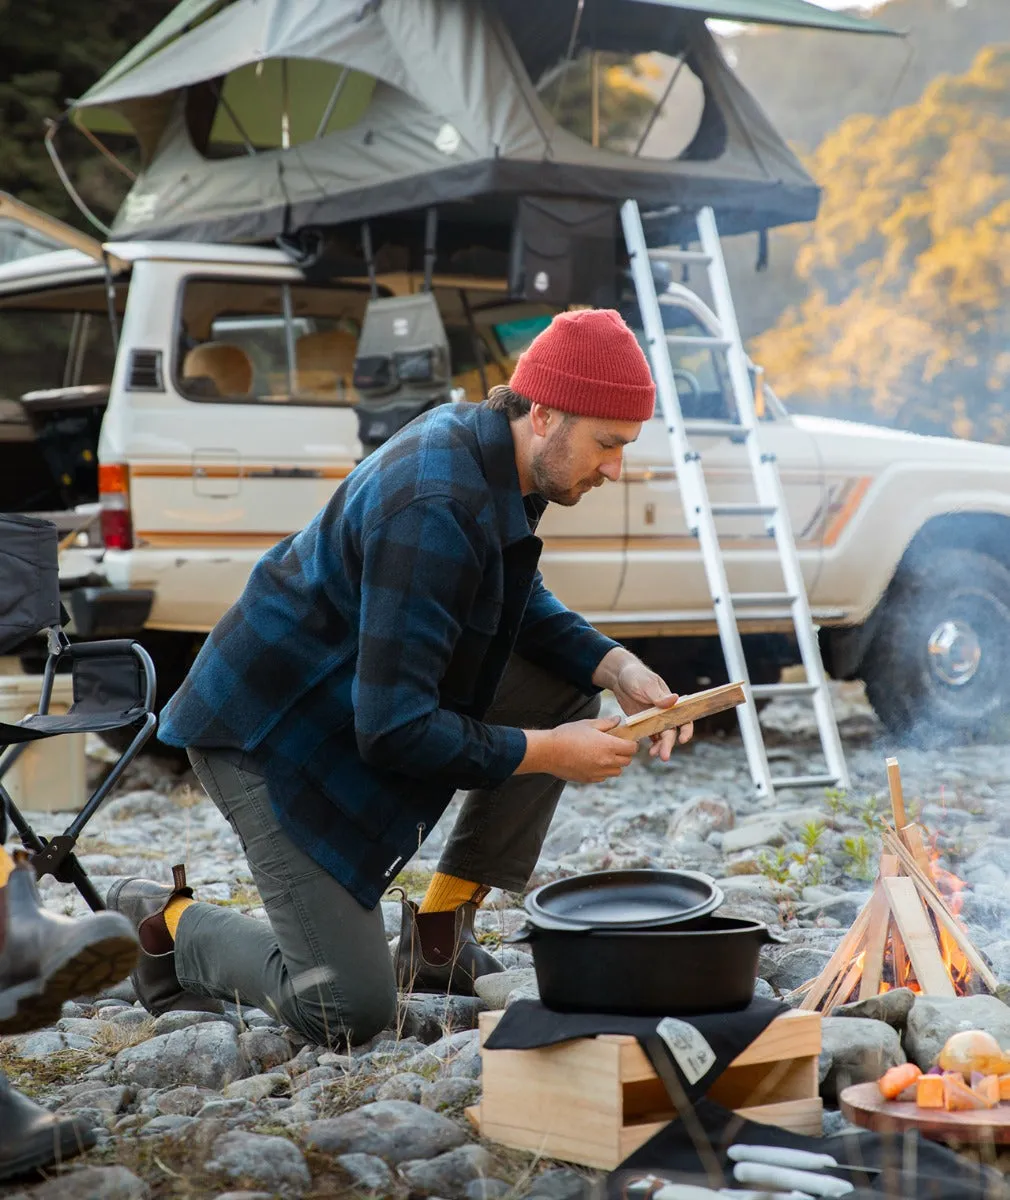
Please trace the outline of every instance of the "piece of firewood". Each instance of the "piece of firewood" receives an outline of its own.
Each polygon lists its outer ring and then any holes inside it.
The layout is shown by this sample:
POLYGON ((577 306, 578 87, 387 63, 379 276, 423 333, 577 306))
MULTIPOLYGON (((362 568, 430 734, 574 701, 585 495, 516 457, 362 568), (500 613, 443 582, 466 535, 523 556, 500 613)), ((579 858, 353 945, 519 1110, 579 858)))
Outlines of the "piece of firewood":
POLYGON ((668 708, 652 707, 627 718, 610 732, 615 736, 630 740, 636 740, 654 735, 665 731, 735 707, 745 702, 746 698, 742 683, 730 683, 719 687, 680 697, 674 705, 668 708))
POLYGON ((902 785, 899 765, 896 758, 886 758, 886 766, 890 798, 895 827, 899 830, 903 829, 908 823, 905 810, 902 785))
POLYGON ((951 912, 936 886, 932 876, 923 872, 906 846, 896 832, 885 824, 882 836, 885 846, 897 856, 908 876, 913 879, 922 898, 928 904, 936 918, 953 938, 972 967, 992 994, 997 994, 998 980, 983 961, 965 931, 951 912))
MULTIPOLYGON (((864 963, 860 985, 859 1000, 878 994, 883 976, 884 958, 890 921, 890 908, 886 895, 878 877, 871 899, 864 963)), ((882 854, 880 860, 879 877, 897 875, 897 856, 882 854)))
POLYGON ((914 881, 906 876, 884 877, 881 882, 890 905, 891 912, 920 987, 924 993, 954 998, 955 994, 953 983, 944 965, 935 936, 914 881))

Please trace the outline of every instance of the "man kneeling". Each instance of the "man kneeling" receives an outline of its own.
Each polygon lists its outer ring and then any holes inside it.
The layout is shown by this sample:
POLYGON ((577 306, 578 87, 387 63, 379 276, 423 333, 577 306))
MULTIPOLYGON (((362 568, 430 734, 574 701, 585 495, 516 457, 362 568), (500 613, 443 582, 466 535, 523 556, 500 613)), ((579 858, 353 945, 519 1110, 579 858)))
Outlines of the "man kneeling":
MULTIPOLYGON (((473 936, 473 912, 491 887, 520 892, 530 879, 565 781, 592 783, 620 774, 637 747, 609 733, 616 721, 599 719, 598 690, 610 687, 626 713, 676 701, 657 674, 560 603, 542 583, 535 529, 548 501, 571 507, 592 487, 620 479, 623 450, 653 413, 655 392, 648 365, 631 331, 614 311, 585 311, 560 314, 521 357, 508 387, 495 388, 483 404, 445 404, 418 418, 358 466, 308 527, 272 548, 255 566, 241 597, 211 633, 186 680, 165 710, 160 737, 187 750, 197 777, 241 840, 268 919, 264 923, 218 906, 196 903, 180 869, 174 887, 142 880, 121 880, 109 893, 109 906, 127 915, 139 931, 144 953, 133 984, 151 1012, 227 998, 268 1010, 313 1041, 365 1040, 393 1022, 397 988, 470 992, 476 977, 502 968, 473 936), (469 791, 421 908, 406 904, 395 968, 388 951, 378 900, 421 844, 458 788, 469 791)), ((669 758, 675 734, 656 738, 651 752, 669 758)))

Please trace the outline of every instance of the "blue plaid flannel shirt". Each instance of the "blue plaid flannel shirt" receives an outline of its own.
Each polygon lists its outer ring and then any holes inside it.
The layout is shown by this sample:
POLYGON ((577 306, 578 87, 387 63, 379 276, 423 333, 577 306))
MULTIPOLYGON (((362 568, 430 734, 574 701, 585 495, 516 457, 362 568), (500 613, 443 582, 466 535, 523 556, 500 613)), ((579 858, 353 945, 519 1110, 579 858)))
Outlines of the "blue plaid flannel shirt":
POLYGON ((560 603, 544 585, 537 564, 542 544, 532 531, 545 505, 521 494, 508 418, 481 405, 447 404, 421 416, 357 466, 310 525, 270 549, 253 568, 242 595, 209 635, 186 679, 162 713, 159 737, 170 746, 249 751, 265 775, 277 819, 293 841, 370 909, 420 845, 458 788, 494 787, 513 773, 526 752, 523 732, 483 721, 512 650, 593 693, 591 675, 614 643, 560 603))

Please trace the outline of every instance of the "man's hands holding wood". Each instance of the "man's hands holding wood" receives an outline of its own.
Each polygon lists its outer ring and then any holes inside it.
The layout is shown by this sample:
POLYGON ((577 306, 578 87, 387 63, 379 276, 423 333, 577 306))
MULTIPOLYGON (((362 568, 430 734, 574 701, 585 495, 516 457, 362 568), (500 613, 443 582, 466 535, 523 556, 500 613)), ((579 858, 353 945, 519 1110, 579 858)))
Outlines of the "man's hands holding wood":
MULTIPOLYGON (((527 751, 516 773, 547 773, 571 782, 592 783, 618 776, 631 761, 637 749, 637 741, 617 737, 609 732, 620 724, 620 718, 612 717, 571 722, 549 730, 526 730, 527 751)), ((629 716, 651 707, 670 708, 677 702, 678 696, 670 691, 663 679, 627 650, 616 646, 605 655, 593 675, 593 684, 612 691, 624 712, 629 716)), ((693 723, 653 735, 650 755, 667 762, 676 743, 687 743, 693 735, 693 723)))

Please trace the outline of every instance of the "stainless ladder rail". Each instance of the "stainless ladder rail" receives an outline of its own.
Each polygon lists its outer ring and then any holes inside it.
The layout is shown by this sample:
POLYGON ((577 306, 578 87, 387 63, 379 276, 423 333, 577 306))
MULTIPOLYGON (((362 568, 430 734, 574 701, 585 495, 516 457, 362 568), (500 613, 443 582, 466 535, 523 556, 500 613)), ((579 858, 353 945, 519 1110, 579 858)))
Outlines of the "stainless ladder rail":
POLYGON ((762 450, 752 388, 714 213, 707 206, 696 213, 700 251, 669 248, 649 251, 637 202, 629 199, 621 207, 622 226, 653 373, 670 443, 684 510, 691 533, 698 538, 729 678, 743 681, 749 702, 737 709, 748 765, 757 795, 774 798, 776 788, 834 786, 847 791, 850 781, 775 456, 762 450), (827 772, 800 776, 772 777, 755 700, 779 696, 811 698, 827 772), (751 686, 737 620, 737 609, 760 608, 776 606, 792 621, 807 683, 751 686), (717 516, 761 516, 774 545, 784 584, 782 593, 732 593, 729 588, 716 522, 717 516), (724 356, 736 412, 731 420, 688 421, 684 419, 669 353, 669 345, 704 346, 724 356), (651 264, 652 260, 705 267, 721 336, 713 337, 667 335, 651 264), (745 443, 755 496, 754 503, 711 504, 701 456, 690 443, 690 435, 729 437, 745 443))

